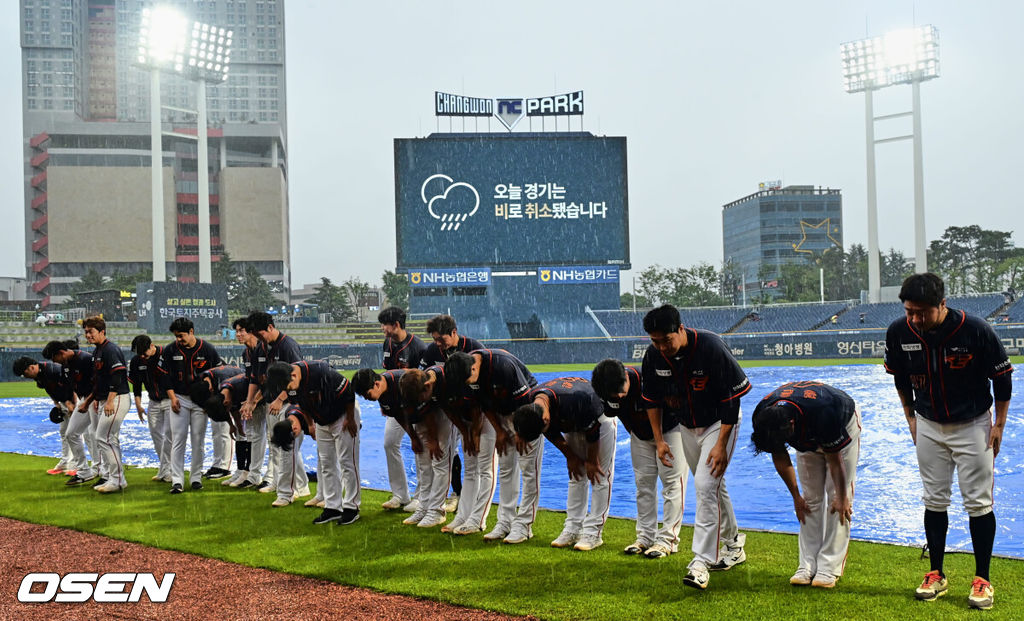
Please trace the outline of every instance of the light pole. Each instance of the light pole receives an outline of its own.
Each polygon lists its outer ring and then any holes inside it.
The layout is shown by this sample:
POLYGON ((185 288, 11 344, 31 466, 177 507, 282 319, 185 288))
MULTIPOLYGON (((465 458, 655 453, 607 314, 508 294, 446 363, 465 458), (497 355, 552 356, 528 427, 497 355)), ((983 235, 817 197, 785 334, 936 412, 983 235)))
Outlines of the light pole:
POLYGON ((848 93, 865 92, 868 234, 869 302, 880 302, 880 259, 878 243, 878 229, 875 145, 909 139, 913 140, 915 241, 915 268, 918 273, 927 271, 926 242, 924 222, 923 170, 920 111, 920 82, 939 77, 938 32, 934 26, 929 25, 891 32, 883 36, 841 44, 844 86, 848 93), (897 84, 910 84, 912 88, 912 111, 874 117, 872 93, 876 90, 897 84), (875 121, 899 118, 912 115, 912 134, 876 140, 874 134, 875 121))
POLYGON ((197 140, 199 283, 210 283, 212 279, 209 201, 209 178, 206 82, 220 83, 226 80, 229 72, 232 31, 188 19, 173 8, 162 6, 143 10, 139 39, 138 65, 151 70, 151 140, 153 176, 153 211, 154 281, 165 281, 164 252, 162 161, 162 133, 160 129, 160 113, 159 72, 166 71, 197 82, 197 111, 184 110, 197 115, 197 136, 174 132, 164 132, 168 135, 197 140))

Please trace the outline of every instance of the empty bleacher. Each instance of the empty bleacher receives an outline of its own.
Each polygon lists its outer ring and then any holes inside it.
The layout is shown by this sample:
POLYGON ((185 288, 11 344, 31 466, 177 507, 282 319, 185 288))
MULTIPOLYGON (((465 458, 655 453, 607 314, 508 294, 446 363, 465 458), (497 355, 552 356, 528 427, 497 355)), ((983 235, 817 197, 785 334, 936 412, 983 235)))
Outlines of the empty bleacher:
POLYGON ((823 304, 816 303, 793 305, 766 305, 760 306, 751 311, 747 318, 735 331, 739 333, 795 332, 808 331, 823 323, 828 321, 831 316, 841 314, 849 305, 845 302, 834 302, 823 304))

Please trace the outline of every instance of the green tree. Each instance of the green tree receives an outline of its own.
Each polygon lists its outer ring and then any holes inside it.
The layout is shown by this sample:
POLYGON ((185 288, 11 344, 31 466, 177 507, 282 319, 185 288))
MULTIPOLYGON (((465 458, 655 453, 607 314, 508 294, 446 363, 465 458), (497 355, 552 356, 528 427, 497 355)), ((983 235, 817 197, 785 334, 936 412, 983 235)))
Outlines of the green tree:
POLYGON ((382 290, 389 305, 397 306, 404 309, 408 308, 411 289, 407 274, 398 274, 388 270, 383 273, 382 278, 383 283, 382 290))
POLYGON ((307 302, 318 306, 319 312, 329 314, 334 322, 343 322, 349 320, 353 315, 353 310, 349 300, 349 292, 346 287, 335 285, 328 277, 321 277, 321 285, 317 287, 314 295, 309 298, 307 302))
POLYGON ((627 292, 620 295, 620 309, 625 310, 632 310, 634 307, 634 301, 636 309, 643 308, 650 308, 652 305, 649 299, 641 295, 634 296, 631 292, 627 292))
POLYGON ((82 292, 100 290, 108 287, 105 283, 105 279, 94 268, 90 268, 81 278, 77 283, 73 283, 70 289, 72 296, 82 292))
POLYGON ((153 280, 152 273, 152 268, 144 268, 135 273, 127 274, 123 274, 116 272, 104 282, 103 288, 109 288, 136 292, 138 282, 150 282, 153 280))
POLYGON ((690 268, 664 268, 657 264, 649 267, 640 273, 638 290, 643 297, 653 304, 671 304, 681 307, 723 305, 730 302, 721 294, 722 278, 718 270, 710 264, 702 262, 690 268))
POLYGON ((260 274, 254 266, 248 264, 240 281, 236 296, 233 300, 229 297, 229 308, 234 311, 245 313, 258 310, 263 311, 281 304, 281 299, 275 294, 270 285, 260 274))
POLYGON ((211 270, 211 281, 215 284, 222 284, 226 286, 229 303, 230 307, 233 299, 237 298, 242 284, 242 276, 239 271, 238 267, 231 258, 228 252, 224 252, 221 256, 219 261, 212 263, 211 270))
POLYGON ((349 294, 352 305, 357 307, 361 306, 361 302, 369 293, 371 289, 370 285, 356 277, 353 277, 346 280, 342 286, 349 294))

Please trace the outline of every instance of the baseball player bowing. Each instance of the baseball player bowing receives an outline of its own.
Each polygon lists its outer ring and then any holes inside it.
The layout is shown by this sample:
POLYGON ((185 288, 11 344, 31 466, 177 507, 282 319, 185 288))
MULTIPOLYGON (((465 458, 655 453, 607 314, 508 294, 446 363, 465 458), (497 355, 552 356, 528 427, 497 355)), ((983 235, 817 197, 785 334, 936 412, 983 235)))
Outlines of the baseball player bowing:
MULTIPOLYGON (((657 449, 646 408, 642 398, 642 383, 640 371, 634 367, 625 367, 621 361, 614 359, 604 359, 596 365, 592 374, 592 386, 603 402, 605 416, 618 418, 629 433, 631 459, 635 481, 637 514, 636 527, 636 540, 623 550, 626 555, 641 555, 654 559, 663 558, 678 551, 679 537, 687 479, 687 470, 683 459, 676 459, 668 466, 658 459, 657 449), (658 527, 657 483, 660 477, 662 485, 663 509, 662 526, 658 527)), ((662 415, 662 437, 673 455, 684 455, 681 428, 674 415, 662 415)))
MULTIPOLYGON (((284 391, 295 392, 294 403, 314 422, 314 427, 310 430, 316 441, 319 467, 318 487, 322 489, 325 506, 322 514, 313 520, 314 525, 335 522, 345 525, 358 521, 361 501, 359 471, 359 444, 360 414, 352 384, 324 361, 301 361, 293 364, 274 362, 268 367, 265 391, 269 394, 279 394, 284 391)), ((284 498, 283 491, 279 486, 278 499, 284 498)))
POLYGON ((891 323, 886 334, 885 369, 892 374, 916 450, 923 485, 924 523, 931 568, 916 591, 917 600, 933 600, 945 594, 948 586, 943 563, 953 471, 957 471, 965 509, 968 515, 976 568, 967 604, 972 608, 987 609, 993 606, 994 591, 989 579, 989 568, 996 527, 993 505, 994 459, 998 455, 1012 391, 1011 374, 1013 369, 998 336, 986 321, 946 306, 943 280, 933 273, 914 274, 905 280, 899 294, 907 316, 891 323), (991 418, 994 394, 995 421, 991 418))
POLYGON ((532 403, 518 407, 513 416, 517 445, 529 444, 542 434, 566 457, 569 477, 566 518, 562 532, 550 545, 557 548, 573 548, 580 551, 589 551, 603 545, 602 532, 609 511, 611 488, 614 473, 615 441, 617 426, 615 419, 604 416, 602 403, 586 379, 567 377, 545 382, 531 392, 532 403), (587 512, 588 491, 590 495, 590 512, 587 512))
POLYGON ((647 408, 659 458, 668 467, 677 459, 684 457, 694 477, 697 504, 692 547, 694 555, 683 581, 688 586, 705 589, 709 580, 709 570, 726 570, 745 560, 745 535, 738 532, 734 511, 725 484, 724 475, 734 449, 738 430, 740 398, 750 390, 749 382, 723 340, 712 332, 683 327, 677 309, 669 304, 647 312, 642 325, 652 341, 642 361, 643 396, 647 408), (672 411, 682 426, 683 456, 673 454, 662 433, 662 411, 672 411))
POLYGON ((776 470, 792 496, 796 515, 800 523, 798 569, 789 581, 792 585, 832 588, 843 573, 850 536, 850 522, 861 426, 859 411, 855 403, 845 392, 820 382, 806 381, 785 384, 764 397, 756 407, 752 416, 753 431, 751 438, 756 453, 770 453, 776 470), (796 473, 786 447, 787 443, 798 451, 796 473))

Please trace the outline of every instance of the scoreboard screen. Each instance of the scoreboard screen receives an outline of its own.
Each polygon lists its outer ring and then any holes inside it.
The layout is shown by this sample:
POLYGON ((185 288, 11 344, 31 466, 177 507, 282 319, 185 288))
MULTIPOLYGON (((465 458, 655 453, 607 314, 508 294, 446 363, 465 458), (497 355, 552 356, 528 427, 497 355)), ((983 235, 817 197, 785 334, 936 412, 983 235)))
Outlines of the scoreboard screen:
POLYGON ((583 133, 562 135, 437 135, 422 139, 395 139, 397 267, 401 270, 435 267, 594 266, 611 265, 629 269, 626 139, 622 137, 598 137, 583 133))

